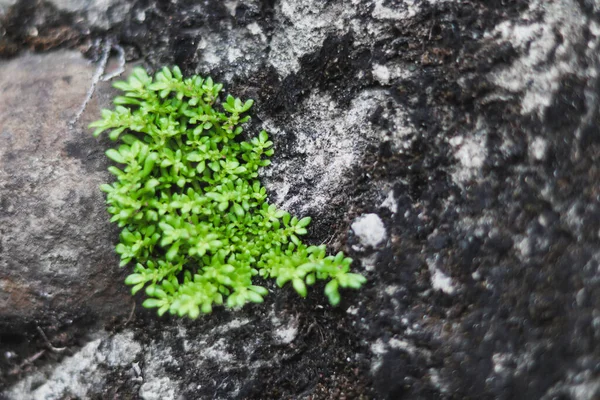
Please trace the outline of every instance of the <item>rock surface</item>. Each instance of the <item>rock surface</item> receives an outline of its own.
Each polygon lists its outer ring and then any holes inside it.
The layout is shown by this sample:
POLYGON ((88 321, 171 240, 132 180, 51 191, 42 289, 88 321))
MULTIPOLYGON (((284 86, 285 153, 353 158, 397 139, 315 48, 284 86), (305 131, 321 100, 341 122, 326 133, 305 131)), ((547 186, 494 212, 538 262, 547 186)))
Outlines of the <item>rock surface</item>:
POLYGON ((66 320, 82 317, 89 312, 114 314, 128 302, 126 292, 113 283, 121 274, 111 267, 116 261, 113 249, 114 230, 107 222, 102 196, 97 187, 109 178, 101 144, 88 138, 88 132, 79 126, 72 128, 69 124, 84 103, 95 69, 93 65, 78 53, 62 51, 45 55, 28 55, 0 64, 0 136, 2 143, 0 150, 0 330, 5 331, 14 321, 35 322, 39 325, 63 324, 66 320), (76 144, 82 142, 90 145, 85 147, 76 144))
POLYGON ((600 252, 599 85, 600 3, 592 0, 465 2, 457 0, 366 1, 143 1, 120 2, 123 11, 98 22, 96 11, 115 2, 35 2, 20 0, 0 20, 0 56, 22 55, 3 64, 1 105, 0 254, 0 301, 9 302, 11 319, 0 331, 1 389, 7 398, 232 398, 517 399, 524 398, 588 400, 600 397, 600 351, 596 344, 600 337, 600 252), (349 253, 370 282, 359 293, 346 293, 340 307, 330 308, 318 287, 302 302, 287 289, 274 289, 265 304, 233 312, 219 310, 197 321, 162 320, 138 308, 129 321, 130 303, 111 247, 115 240, 97 185, 108 178, 102 151, 109 143, 92 139, 83 128, 109 100, 111 90, 101 85, 74 130, 65 123, 80 109, 95 68, 72 53, 25 54, 24 49, 42 49, 77 46, 97 61, 112 46, 112 54, 153 69, 176 62, 187 73, 197 72, 225 82, 228 92, 257 101, 251 132, 264 127, 272 134, 277 152, 262 177, 273 201, 297 214, 313 216, 309 240, 349 253), (45 56, 75 73, 70 83, 60 81, 64 71, 29 89, 24 82, 42 75, 32 62, 45 56), (53 353, 35 325, 47 330, 49 341, 68 350, 53 353), (12 85, 25 94, 40 94, 23 103, 12 85), (80 293, 95 291, 83 305, 80 293), (372 224, 357 224, 367 216, 372 224))

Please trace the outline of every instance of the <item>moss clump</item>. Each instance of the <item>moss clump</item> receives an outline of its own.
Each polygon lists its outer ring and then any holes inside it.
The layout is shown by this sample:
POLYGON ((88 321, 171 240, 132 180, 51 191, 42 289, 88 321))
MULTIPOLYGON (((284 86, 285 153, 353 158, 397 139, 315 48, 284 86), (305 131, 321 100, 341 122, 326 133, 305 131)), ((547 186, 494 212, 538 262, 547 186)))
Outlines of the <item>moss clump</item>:
POLYGON ((123 167, 110 166, 109 170, 118 179, 113 183, 100 186, 107 194, 108 211, 113 215, 112 220, 122 229, 116 251, 121 257, 121 267, 135 262, 134 272, 125 279, 134 294, 144 288, 148 297, 142 305, 158 309, 158 314, 170 313, 195 318, 201 313, 210 313, 214 305, 225 304, 229 307, 240 307, 249 302, 260 303, 268 292, 264 287, 253 284, 253 277, 274 278, 280 287, 289 282, 300 296, 307 296, 307 286, 318 280, 329 280, 324 290, 331 304, 335 305, 340 302, 339 287, 359 288, 366 280, 363 276, 348 272, 352 260, 340 252, 335 256, 327 256, 325 246, 307 246, 298 238, 305 234, 311 217, 299 219, 267 202, 266 190, 258 181, 258 169, 269 165, 273 145, 265 131, 248 141, 239 140, 243 123, 250 119, 246 114, 254 102, 227 96, 225 103, 218 99, 223 86, 197 76, 184 79, 178 67, 170 69, 165 67, 152 78, 141 68, 136 68, 128 80, 113 84, 125 94, 114 99, 115 110, 102 110, 102 119, 91 124, 95 137, 108 129, 111 140, 123 142, 118 148, 107 150, 105 155, 123 167))

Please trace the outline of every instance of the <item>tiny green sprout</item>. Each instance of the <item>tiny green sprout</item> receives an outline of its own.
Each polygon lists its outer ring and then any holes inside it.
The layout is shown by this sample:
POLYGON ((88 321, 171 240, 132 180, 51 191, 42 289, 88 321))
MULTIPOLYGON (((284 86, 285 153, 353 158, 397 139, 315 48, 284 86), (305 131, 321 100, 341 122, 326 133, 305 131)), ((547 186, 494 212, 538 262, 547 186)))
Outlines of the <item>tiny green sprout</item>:
POLYGON ((121 228, 120 241, 115 250, 121 256, 121 266, 136 264, 124 282, 132 287, 132 295, 144 289, 147 298, 142 306, 157 309, 159 316, 167 313, 196 318, 202 313, 210 313, 216 304, 236 308, 249 303, 261 303, 268 292, 266 288, 256 285, 257 277, 274 279, 279 287, 289 283, 302 298, 307 296, 308 288, 318 280, 326 280, 325 294, 333 306, 340 302, 339 288, 359 289, 366 280, 363 276, 349 271, 352 260, 341 252, 334 256, 327 256, 325 246, 307 246, 300 239, 307 231, 311 217, 297 218, 267 202, 266 190, 258 181, 258 169, 270 165, 268 158, 273 155, 273 144, 265 130, 249 140, 242 140, 243 124, 249 120, 247 113, 253 104, 252 100, 243 101, 230 95, 222 103, 219 98, 223 85, 198 76, 184 78, 178 67, 165 67, 152 77, 141 68, 135 68, 127 81, 116 82, 113 86, 125 93, 114 98, 115 110, 102 110, 102 119, 91 124, 95 136, 107 131, 110 139, 121 142, 119 146, 106 151, 106 156, 117 164, 108 168, 116 179, 113 183, 101 185, 113 221, 121 228))

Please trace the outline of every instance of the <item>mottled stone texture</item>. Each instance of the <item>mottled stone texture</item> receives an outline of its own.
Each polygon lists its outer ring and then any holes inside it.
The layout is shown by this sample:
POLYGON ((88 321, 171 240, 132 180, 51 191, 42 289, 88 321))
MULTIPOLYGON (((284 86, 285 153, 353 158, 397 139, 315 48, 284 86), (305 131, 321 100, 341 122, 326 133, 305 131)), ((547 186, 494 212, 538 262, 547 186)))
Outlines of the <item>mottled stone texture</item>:
POLYGON ((132 398, 155 399, 200 398, 241 399, 593 399, 600 398, 600 172, 599 89, 600 2, 595 0, 469 1, 451 0, 249 1, 20 1, 0 19, 0 57, 21 55, 0 65, 0 305, 0 315, 12 316, 0 324, 0 388, 8 398, 132 398), (200 73, 224 82, 229 93, 256 100, 250 134, 266 127, 276 145, 273 164, 261 174, 273 202, 297 214, 314 216, 308 239, 348 253, 370 282, 358 292, 345 293, 341 306, 331 309, 318 286, 302 301, 287 288, 274 288, 265 304, 231 312, 219 309, 195 322, 161 318, 137 308, 130 321, 122 315, 131 309, 112 248, 116 239, 96 186, 109 178, 102 152, 110 143, 93 139, 83 127, 109 102, 111 91, 101 84, 75 130, 66 124, 82 103, 95 67, 70 51, 31 56, 24 51, 78 46, 90 59, 99 59, 107 43, 114 45, 112 54, 154 70, 166 64, 178 64, 186 74, 200 73), (51 352, 34 325, 41 324, 54 344, 67 347, 64 353, 51 352), (119 349, 131 355, 118 358, 119 349))
POLYGON ((89 312, 111 314, 128 304, 127 294, 115 282, 119 275, 114 266, 117 260, 113 251, 114 231, 107 221, 102 195, 97 187, 108 178, 102 145, 89 137, 89 132, 77 124, 72 128, 68 122, 74 118, 85 99, 95 68, 78 53, 62 51, 45 55, 28 55, 0 64, 0 205, 0 332, 7 332, 16 321, 41 325, 64 324, 66 319, 80 318, 89 312))

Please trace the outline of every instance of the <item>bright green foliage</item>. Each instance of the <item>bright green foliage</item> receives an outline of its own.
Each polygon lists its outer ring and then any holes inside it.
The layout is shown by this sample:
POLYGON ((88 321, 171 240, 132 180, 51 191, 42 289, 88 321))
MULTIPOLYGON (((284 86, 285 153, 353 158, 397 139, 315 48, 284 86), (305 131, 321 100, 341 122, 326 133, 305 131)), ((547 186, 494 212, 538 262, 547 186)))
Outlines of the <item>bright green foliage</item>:
POLYGON ((111 166, 108 170, 118 178, 113 184, 104 184, 100 188, 107 193, 108 210, 122 231, 116 250, 121 257, 121 266, 135 262, 134 272, 125 279, 134 294, 144 288, 147 296, 143 306, 158 309, 158 314, 170 313, 195 318, 201 313, 210 313, 214 304, 238 308, 248 302, 260 303, 268 292, 264 287, 253 284, 253 277, 274 278, 280 287, 289 282, 300 296, 307 296, 307 287, 319 279, 329 281, 324 290, 332 305, 340 302, 339 288, 358 288, 366 281, 363 276, 348 272, 352 260, 339 253, 335 256, 326 256, 325 246, 305 246, 298 237, 306 233, 310 217, 299 219, 267 203, 266 189, 258 181, 258 169, 271 164, 267 158, 273 154, 272 144, 265 131, 248 141, 241 141, 242 124, 250 119, 245 114, 254 103, 227 96, 225 103, 218 100, 222 85, 198 76, 184 79, 179 68, 164 68, 152 78, 141 68, 135 68, 128 81, 114 83, 125 94, 114 99, 115 110, 102 110, 102 119, 91 124, 95 137, 108 129, 110 139, 123 142, 118 148, 106 151, 106 155, 122 167, 111 166))

